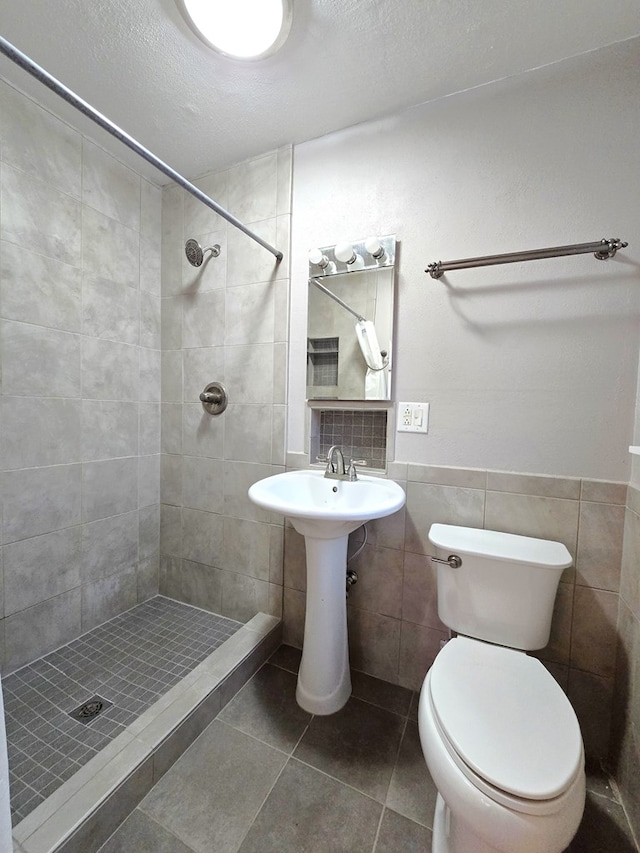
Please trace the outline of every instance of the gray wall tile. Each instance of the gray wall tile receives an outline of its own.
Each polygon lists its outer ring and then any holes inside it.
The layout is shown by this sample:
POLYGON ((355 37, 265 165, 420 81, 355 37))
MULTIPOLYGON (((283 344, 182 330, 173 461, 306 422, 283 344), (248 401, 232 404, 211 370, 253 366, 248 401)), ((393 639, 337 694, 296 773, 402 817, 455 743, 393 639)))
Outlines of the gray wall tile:
POLYGON ((84 334, 97 338, 136 345, 139 341, 139 302, 140 298, 138 290, 126 284, 107 279, 84 276, 82 291, 83 306, 83 321, 82 328, 84 334))
POLYGON ((84 138, 82 153, 82 199, 85 204, 138 232, 140 231, 140 205, 141 181, 140 176, 90 141, 84 138))
POLYGON ((138 511, 138 559, 139 563, 159 555, 160 547, 160 504, 145 506, 138 511))
POLYGON ((11 671, 70 641, 81 633, 81 591, 77 588, 45 601, 35 606, 5 618, 5 661, 6 671, 11 671))
POLYGON ((218 563, 219 567, 231 572, 235 572, 269 581, 271 552, 271 530, 269 525, 247 520, 228 517, 223 517, 223 542, 222 551, 218 563))
POLYGON ((40 603, 79 586, 81 581, 81 533, 79 525, 62 530, 3 546, 5 615, 9 615, 40 603))
POLYGON ((186 348, 193 347, 209 347, 219 345, 224 339, 224 315, 225 295, 224 291, 213 291, 209 292, 188 294, 183 297, 182 334, 182 346, 186 348))
POLYGON ((139 256, 140 240, 138 232, 91 208, 84 205, 82 211, 82 229, 83 233, 82 256, 83 269, 89 276, 100 277, 137 288, 139 284, 139 256))
POLYGON ((82 348, 82 386, 83 396, 89 399, 123 401, 137 401, 139 397, 139 363, 140 351, 138 347, 122 343, 94 338, 84 338, 82 348))
POLYGON ((182 554, 186 559, 212 566, 219 567, 223 544, 223 517, 217 514, 186 508, 182 511, 183 527, 182 554))
POLYGON ((138 561, 138 512, 134 511, 113 517, 84 524, 82 528, 82 552, 83 564, 82 568, 83 582, 87 583, 132 568, 138 561))
POLYGON ((82 404, 82 461, 93 461, 103 459, 134 456, 138 454, 138 404, 133 402, 120 402, 97 400, 84 400, 82 404))
POLYGON ((80 336, 63 331, 11 321, 3 321, 0 334, 2 361, 2 392, 7 395, 37 396, 38 392, 49 397, 80 397, 80 336))
POLYGON ((182 487, 181 498, 185 507, 219 513, 223 512, 223 464, 221 460, 202 457, 185 456, 177 458, 182 460, 182 487))
POLYGON ((486 528, 563 542, 574 557, 576 552, 579 506, 577 501, 517 494, 511 494, 487 491, 485 524, 486 528))
POLYGON ((68 331, 80 332, 82 320, 82 277, 80 269, 23 247, 4 243, 0 257, 0 273, 2 281, 2 314, 5 318, 68 331))
POLYGON ((3 85, 0 90, 0 110, 3 116, 2 129, 2 157, 4 162, 24 172, 38 176, 50 183, 62 192, 79 199, 81 191, 81 136, 65 123, 8 85, 3 85))
POLYGON ((138 509, 138 457, 130 457, 83 464, 82 521, 92 521, 138 509))
POLYGON ((160 454, 138 457, 138 507, 143 507, 160 503, 161 492, 160 485, 160 454))
POLYGON ((406 550, 424 554, 434 553, 433 547, 428 541, 428 534, 431 524, 436 522, 462 525, 472 527, 483 527, 485 493, 480 490, 432 485, 409 482, 407 486, 406 525, 406 550))
POLYGON ((137 602, 137 584, 136 567, 132 566, 126 570, 86 584, 82 588, 82 631, 86 632, 134 606, 137 602))
POLYGON ((619 590, 625 511, 625 506, 597 503, 581 502, 580 507, 578 545, 576 569, 578 583, 588 586, 615 591, 619 590))
POLYGON ((6 469, 29 468, 69 463, 77 461, 80 438, 80 418, 81 404, 79 400, 57 398, 3 397, 2 402, 2 435, 0 439, 0 451, 6 469))
POLYGON ((160 320, 161 191, 87 140, 82 161, 82 136, 3 83, 0 87, 2 121, 0 234, 2 238, 0 309, 4 371, 0 455, 5 472, 2 529, 8 576, 8 607, 12 612, 12 640, 7 657, 21 663, 45 653, 80 632, 80 570, 93 586, 87 596, 86 625, 157 591, 160 424, 160 320), (135 572, 127 583, 93 583, 122 569, 135 572), (146 559, 137 571, 138 547, 146 559), (59 631, 48 628, 47 619, 59 622, 59 631))
POLYGON ((81 523, 81 464, 59 466, 10 471, 3 474, 4 486, 3 539, 5 543, 24 539, 81 523))
POLYGON ((61 192, 45 181, 4 164, 0 176, 3 199, 11 198, 11 204, 4 204, 0 213, 0 235, 3 239, 28 249, 37 248, 40 253, 59 261, 79 267, 81 263, 81 207, 80 202, 61 192))

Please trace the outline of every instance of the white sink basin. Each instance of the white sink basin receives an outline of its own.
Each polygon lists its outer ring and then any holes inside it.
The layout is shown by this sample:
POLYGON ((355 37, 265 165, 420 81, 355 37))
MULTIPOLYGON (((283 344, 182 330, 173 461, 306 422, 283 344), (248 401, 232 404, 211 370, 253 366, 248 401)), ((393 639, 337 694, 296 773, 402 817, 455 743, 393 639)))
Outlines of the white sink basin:
POLYGON ((296 470, 272 476, 257 482, 249 488, 249 498, 258 505, 287 516, 297 531, 305 536, 326 539, 342 537, 353 531, 367 521, 389 515, 400 509, 405 504, 405 493, 398 484, 390 480, 359 474, 357 481, 350 481, 325 478, 323 470, 296 470))

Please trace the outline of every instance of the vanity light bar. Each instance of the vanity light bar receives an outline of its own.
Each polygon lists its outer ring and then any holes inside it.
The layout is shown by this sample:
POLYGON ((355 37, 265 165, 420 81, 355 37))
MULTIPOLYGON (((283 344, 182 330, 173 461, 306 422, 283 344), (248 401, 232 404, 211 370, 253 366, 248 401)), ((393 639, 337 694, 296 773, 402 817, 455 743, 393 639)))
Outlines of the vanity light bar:
POLYGON ((391 267, 395 264, 396 244, 396 234, 382 237, 371 237, 349 243, 342 242, 332 246, 312 249, 308 254, 310 277, 316 278, 358 271, 378 269, 384 267, 391 267), (347 251, 348 246, 351 250, 347 251))

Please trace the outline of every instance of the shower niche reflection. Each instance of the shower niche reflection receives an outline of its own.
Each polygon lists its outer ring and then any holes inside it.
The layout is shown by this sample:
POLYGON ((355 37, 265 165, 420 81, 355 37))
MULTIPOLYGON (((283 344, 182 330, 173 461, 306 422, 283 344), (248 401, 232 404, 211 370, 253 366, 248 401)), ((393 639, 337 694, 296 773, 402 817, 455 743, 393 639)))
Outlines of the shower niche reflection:
POLYGON ((393 235, 314 249, 309 252, 309 282, 307 326, 307 398, 311 400, 391 400, 391 361, 394 306, 396 239, 393 235))

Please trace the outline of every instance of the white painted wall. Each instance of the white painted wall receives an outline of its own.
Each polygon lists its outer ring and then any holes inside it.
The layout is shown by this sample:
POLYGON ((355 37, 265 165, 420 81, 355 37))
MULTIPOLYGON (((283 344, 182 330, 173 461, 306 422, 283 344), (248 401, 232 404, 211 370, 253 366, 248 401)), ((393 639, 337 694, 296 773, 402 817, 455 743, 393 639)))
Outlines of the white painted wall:
POLYGON ((431 402, 429 435, 397 435, 394 459, 399 461, 626 480, 631 469, 627 449, 633 438, 640 306, 640 239, 638 232, 640 99, 639 39, 407 111, 386 120, 366 124, 296 146, 294 160, 288 450, 304 450, 307 249, 377 233, 396 233, 400 242, 395 350, 395 399, 431 402), (614 260, 598 262, 589 255, 450 273, 438 282, 423 273, 428 262, 590 241, 616 235, 632 244, 614 260))

